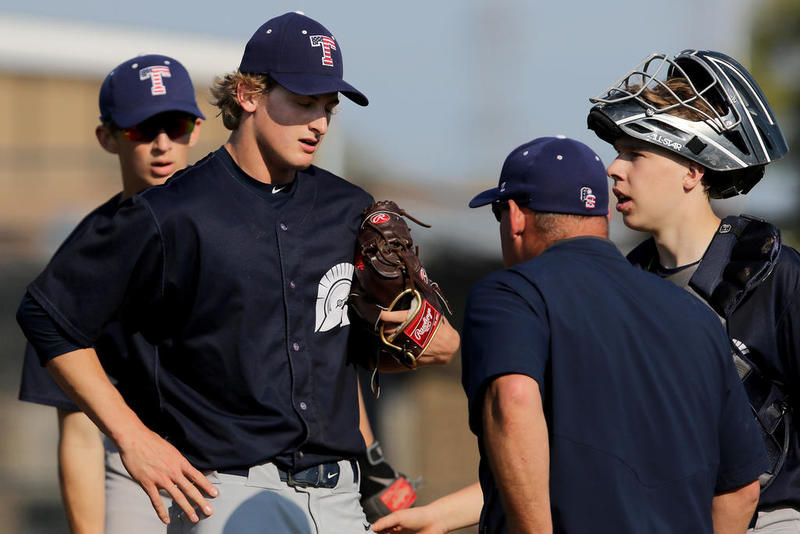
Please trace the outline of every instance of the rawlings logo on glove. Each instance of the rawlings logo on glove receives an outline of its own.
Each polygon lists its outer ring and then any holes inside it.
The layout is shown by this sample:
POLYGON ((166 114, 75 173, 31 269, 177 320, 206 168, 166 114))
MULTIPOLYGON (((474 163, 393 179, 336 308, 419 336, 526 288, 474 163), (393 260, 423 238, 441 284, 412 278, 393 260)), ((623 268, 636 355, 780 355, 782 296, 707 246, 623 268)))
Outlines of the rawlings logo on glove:
POLYGON ((443 308, 450 312, 447 302, 437 284, 430 280, 418 256, 418 251, 414 245, 409 228, 403 216, 424 227, 429 226, 413 218, 391 201, 379 201, 368 207, 364 212, 358 238, 358 250, 355 261, 355 272, 348 303, 358 315, 380 339, 386 352, 407 367, 414 368, 434 337, 441 322, 443 308), (384 311, 409 310, 407 318, 398 326, 384 324, 380 319, 380 312, 384 311))

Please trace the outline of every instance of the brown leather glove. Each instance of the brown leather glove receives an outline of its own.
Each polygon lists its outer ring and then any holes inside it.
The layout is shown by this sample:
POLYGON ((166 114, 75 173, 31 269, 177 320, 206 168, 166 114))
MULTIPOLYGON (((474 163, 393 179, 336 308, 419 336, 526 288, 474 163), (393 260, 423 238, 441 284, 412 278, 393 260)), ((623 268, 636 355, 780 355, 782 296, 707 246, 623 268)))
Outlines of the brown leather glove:
POLYGON ((438 285, 429 279, 412 240, 410 230, 403 217, 408 218, 424 227, 429 226, 413 218, 391 201, 379 201, 368 207, 364 213, 358 238, 358 246, 355 262, 355 272, 348 303, 367 325, 369 330, 379 338, 386 352, 408 368, 415 368, 419 357, 425 352, 443 319, 441 315, 444 308, 450 313, 449 307, 438 285), (387 332, 387 326, 379 319, 382 310, 409 310, 406 320, 391 332, 387 332))

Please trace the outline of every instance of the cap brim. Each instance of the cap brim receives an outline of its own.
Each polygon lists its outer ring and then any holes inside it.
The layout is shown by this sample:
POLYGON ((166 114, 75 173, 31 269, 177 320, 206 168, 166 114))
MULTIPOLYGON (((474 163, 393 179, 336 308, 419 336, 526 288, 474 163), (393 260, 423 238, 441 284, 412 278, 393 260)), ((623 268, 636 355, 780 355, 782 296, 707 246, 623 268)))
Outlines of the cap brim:
POLYGON ((491 203, 500 198, 500 194, 497 187, 490 189, 483 192, 474 197, 469 203, 469 207, 472 208, 480 207, 491 203))
POLYGON ((205 120, 205 117, 197 107, 190 104, 169 104, 155 108, 151 106, 135 107, 123 113, 112 113, 112 119, 116 126, 123 128, 128 128, 140 123, 149 118, 162 113, 176 111, 185 112, 205 120))
POLYGON ((304 95, 315 95, 335 92, 339 92, 360 106, 367 106, 369 102, 366 96, 342 79, 330 76, 309 74, 305 73, 271 73, 268 74, 279 84, 286 89, 297 94, 304 95))

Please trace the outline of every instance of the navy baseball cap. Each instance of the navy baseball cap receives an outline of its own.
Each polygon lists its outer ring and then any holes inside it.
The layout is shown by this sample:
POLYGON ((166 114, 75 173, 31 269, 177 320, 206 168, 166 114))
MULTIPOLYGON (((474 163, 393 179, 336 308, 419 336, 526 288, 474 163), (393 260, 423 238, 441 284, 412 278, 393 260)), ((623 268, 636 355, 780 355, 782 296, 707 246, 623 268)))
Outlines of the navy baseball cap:
POLYGON ((536 211, 544 212, 585 215, 606 215, 608 211, 608 183, 606 169, 599 156, 591 149, 582 143, 562 136, 537 138, 514 149, 505 160, 500 176, 498 186, 481 193, 470 201, 469 206, 473 208, 489 204, 495 201, 513 199, 521 205, 536 211))
POLYGON ((177 60, 164 55, 143 55, 128 60, 114 68, 106 77, 101 87, 99 97, 100 120, 105 123, 112 122, 120 128, 129 128, 159 113, 171 111, 182 111, 203 119, 206 119, 197 106, 194 87, 187 71, 177 60))
POLYGON ((256 31, 246 45, 239 69, 242 73, 259 74, 267 74, 276 82, 286 89, 296 94, 311 95, 339 92, 357 104, 363 106, 369 105, 365 95, 343 80, 343 68, 341 47, 330 32, 319 23, 300 12, 290 12, 269 20, 256 31))

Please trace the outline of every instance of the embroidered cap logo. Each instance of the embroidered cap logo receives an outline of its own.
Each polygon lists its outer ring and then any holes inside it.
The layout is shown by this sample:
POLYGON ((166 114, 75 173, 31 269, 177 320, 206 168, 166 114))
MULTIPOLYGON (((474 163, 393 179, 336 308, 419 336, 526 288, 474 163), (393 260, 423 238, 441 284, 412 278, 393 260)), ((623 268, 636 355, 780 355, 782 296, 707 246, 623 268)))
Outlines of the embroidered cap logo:
POLYGON ((171 76, 170 70, 168 66, 159 66, 152 66, 140 69, 139 76, 142 81, 149 79, 151 80, 151 94, 155 96, 158 95, 163 95, 167 93, 163 78, 171 76))
POLYGON ((584 202, 584 206, 588 209, 594 209, 596 204, 596 197, 590 187, 583 187, 580 192, 580 199, 584 202))
POLYGON ((312 35, 310 37, 311 47, 322 47, 323 51, 322 61, 322 65, 333 67, 334 65, 331 50, 337 50, 334 39, 328 36, 322 35, 312 35))

